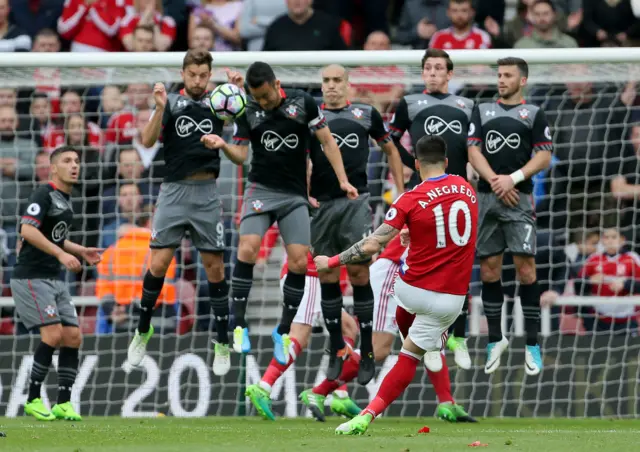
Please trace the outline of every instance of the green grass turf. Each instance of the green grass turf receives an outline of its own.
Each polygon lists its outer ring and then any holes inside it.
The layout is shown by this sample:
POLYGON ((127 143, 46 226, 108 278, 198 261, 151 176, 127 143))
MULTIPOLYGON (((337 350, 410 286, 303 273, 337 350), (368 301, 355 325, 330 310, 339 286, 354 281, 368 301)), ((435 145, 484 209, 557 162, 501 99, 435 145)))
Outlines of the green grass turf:
POLYGON ((8 436, 0 439, 0 452, 29 451, 64 452, 174 452, 222 451, 227 452, 307 451, 360 452, 391 451, 395 452, 460 451, 481 451, 582 452, 596 450, 637 450, 640 439, 640 421, 632 420, 505 419, 484 419, 478 424, 447 424, 432 418, 381 418, 372 425, 366 436, 354 437, 335 436, 334 430, 341 420, 329 417, 325 424, 308 419, 280 419, 275 422, 263 421, 257 418, 227 418, 181 419, 169 417, 154 419, 89 418, 79 423, 63 422, 43 423, 30 418, 0 419, 0 430, 8 436), (430 434, 417 434, 418 430, 425 425, 430 427, 430 434), (488 447, 468 447, 475 441, 486 443, 488 447))

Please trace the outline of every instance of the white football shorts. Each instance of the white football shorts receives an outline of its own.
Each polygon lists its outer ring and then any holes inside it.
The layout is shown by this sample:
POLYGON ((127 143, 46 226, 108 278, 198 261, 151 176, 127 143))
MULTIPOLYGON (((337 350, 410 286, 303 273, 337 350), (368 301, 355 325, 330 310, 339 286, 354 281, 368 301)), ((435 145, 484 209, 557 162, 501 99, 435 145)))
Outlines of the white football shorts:
MULTIPOLYGON (((321 291, 320 280, 316 277, 306 276, 304 294, 297 312, 293 320, 293 323, 303 324, 313 326, 322 325, 324 324, 322 315, 321 302, 321 291)), ((280 287, 282 292, 286 275, 280 279, 280 287)))
POLYGON ((440 350, 443 346, 443 338, 450 327, 461 313, 465 297, 464 295, 457 295, 435 292, 411 286, 399 277, 395 279, 394 294, 397 303, 410 313, 417 314, 409 331, 409 336, 416 345, 426 351, 440 350))
POLYGON ((390 260, 382 258, 375 261, 370 267, 370 282, 374 296, 374 324, 373 331, 388 333, 395 335, 399 332, 396 321, 396 309, 397 305, 393 295, 393 284, 399 269, 399 265, 390 260))

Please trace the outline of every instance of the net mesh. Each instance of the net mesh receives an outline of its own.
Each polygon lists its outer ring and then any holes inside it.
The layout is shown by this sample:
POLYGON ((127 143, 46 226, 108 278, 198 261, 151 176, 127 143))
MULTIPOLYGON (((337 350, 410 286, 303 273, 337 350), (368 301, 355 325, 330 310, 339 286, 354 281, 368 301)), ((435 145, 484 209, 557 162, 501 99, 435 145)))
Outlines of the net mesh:
MULTIPOLYGON (((638 416, 639 346, 634 306, 640 300, 632 297, 589 299, 573 296, 571 281, 581 264, 590 232, 613 226, 625 232, 629 248, 638 250, 638 204, 629 187, 640 183, 635 85, 640 67, 637 63, 602 63, 585 65, 531 64, 528 101, 543 106, 551 124, 555 150, 554 168, 536 177, 535 201, 538 211, 538 275, 543 291, 553 290, 565 296, 543 310, 543 346, 546 367, 540 377, 525 377, 521 311, 517 304, 505 327, 514 339, 500 370, 490 377, 483 373, 486 324, 482 312, 478 267, 474 273, 469 346, 475 366, 469 371, 458 370, 448 354, 455 399, 478 416, 638 416), (602 315, 628 319, 610 323, 596 321, 593 308, 602 315), (612 188, 611 180, 623 174, 627 185, 612 188)), ((2 210, 4 289, 0 343, 0 414, 19 415, 26 397, 30 365, 37 338, 26 333, 17 321, 7 284, 16 255, 16 220, 32 188, 46 178, 46 164, 37 164, 36 148, 49 152, 72 134, 69 120, 64 132, 64 113, 82 109, 86 123, 83 181, 74 193, 74 208, 77 214, 71 239, 87 245, 100 245, 107 235, 113 239, 122 223, 129 221, 119 179, 136 165, 144 166, 140 182, 143 204, 153 202, 163 169, 162 162, 146 156, 131 163, 117 157, 123 149, 132 147, 121 136, 134 137, 146 106, 152 105, 150 82, 163 81, 173 90, 181 88, 179 70, 170 67, 132 68, 1 68, 0 103, 17 108, 17 136, 27 144, 2 143, 2 157, 11 157, 16 149, 31 156, 22 163, 31 169, 30 176, 16 180, 3 175, 2 210), (80 106, 62 95, 70 88, 79 93, 80 106), (122 112, 132 113, 115 126, 108 120, 122 112), (43 112, 37 106, 38 91, 47 94, 43 112), (114 99, 106 94, 111 85, 120 88, 114 99)), ((142 369, 133 369, 124 362, 135 316, 119 324, 116 332, 95 294, 95 269, 86 267, 80 275, 65 275, 74 297, 85 338, 73 400, 83 415, 153 416, 163 413, 181 416, 252 414, 243 395, 245 385, 257 382, 271 359, 273 350, 269 335, 280 314, 279 277, 284 248, 276 235, 264 242, 261 265, 256 266, 248 313, 253 339, 253 352, 245 358, 233 355, 231 372, 222 379, 211 375, 212 350, 206 274, 188 238, 177 251, 179 304, 163 308, 153 321, 165 330, 151 341, 142 369)), ((286 416, 308 416, 296 394, 322 380, 326 363, 326 337, 317 324, 309 347, 273 388, 274 412, 286 416)), ((349 67, 354 96, 376 102, 394 86, 407 93, 423 91, 419 66, 375 66, 349 67)), ((237 242, 237 214, 247 167, 239 168, 224 159, 219 184, 224 207, 224 226, 228 249, 224 256, 228 280, 237 242)), ((493 101, 496 94, 496 67, 477 65, 457 67, 450 89, 479 101, 493 101)), ((433 415, 437 401, 425 374, 420 375, 387 414, 404 416, 433 415)), ((384 156, 372 146, 369 168, 373 208, 379 225, 392 197, 384 156)), ((320 67, 278 67, 274 68, 284 86, 302 88, 319 97, 320 67)), ((350 392, 362 406, 375 394, 377 387, 397 358, 398 340, 390 357, 379 366, 380 373, 366 388, 350 386, 350 392)), ((517 299, 517 284, 512 262, 507 255, 503 277, 508 300, 517 299)), ((55 372, 51 372, 46 384, 49 400, 55 398, 55 372)), ((389 120, 394 104, 380 101, 378 105, 389 120)), ((213 82, 225 82, 225 68, 215 68, 213 82)), ((591 247, 603 249, 597 237, 591 247)))

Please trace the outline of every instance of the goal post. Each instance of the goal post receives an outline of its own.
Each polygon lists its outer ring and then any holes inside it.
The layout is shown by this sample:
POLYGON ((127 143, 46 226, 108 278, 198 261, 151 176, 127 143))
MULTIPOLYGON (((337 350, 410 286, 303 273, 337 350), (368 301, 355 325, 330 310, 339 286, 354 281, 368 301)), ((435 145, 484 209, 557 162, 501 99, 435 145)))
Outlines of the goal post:
MULTIPOLYGON (((181 300, 182 331, 153 337, 141 369, 130 368, 125 361, 131 333, 95 334, 101 305, 89 288, 74 298, 85 334, 73 400, 81 415, 147 417, 163 414, 178 416, 234 415, 254 412, 242 403, 245 386, 258 381, 273 356, 270 333, 279 318, 281 297, 279 283, 282 246, 277 244, 264 267, 255 271, 248 312, 253 350, 245 360, 233 354, 231 372, 221 379, 211 373, 213 335, 199 327, 197 303, 208 303, 201 290, 207 283, 197 277, 202 265, 190 260, 185 274, 196 281, 195 288, 181 300)), ((640 297, 581 297, 572 292, 572 283, 552 272, 556 283, 568 282, 554 306, 542 309, 542 345, 545 369, 539 377, 527 377, 524 372, 524 338, 521 312, 516 301, 511 346, 499 370, 491 376, 483 374, 486 328, 480 296, 479 269, 475 268, 468 342, 474 365, 469 371, 456 369, 452 354, 447 353, 455 399, 476 416, 602 417, 640 417, 640 342, 632 324, 617 333, 585 331, 576 310, 598 307, 609 314, 622 306, 640 306, 640 297)), ((602 145, 601 136, 621 153, 581 157, 564 163, 604 168, 613 159, 620 159, 619 170, 632 157, 623 154, 635 117, 634 105, 611 104, 640 78, 640 48, 587 48, 578 49, 523 49, 450 51, 455 67, 450 89, 478 100, 491 101, 495 93, 497 59, 516 55, 529 62, 532 102, 555 109, 546 113, 556 119, 560 110, 584 115, 583 106, 569 103, 566 84, 606 85, 607 90, 595 90, 592 112, 599 122, 588 123, 588 131, 603 131, 591 142, 582 125, 559 120, 551 125, 553 136, 586 137, 585 147, 602 145), (612 122, 615 108, 627 108, 622 122, 612 122)), ((30 103, 32 93, 44 87, 75 88, 87 100, 106 86, 126 87, 131 84, 179 83, 184 53, 169 53, 16 53, 0 57, 0 89, 14 89, 20 102, 30 103)), ((284 86, 295 87, 319 95, 321 67, 340 63, 350 71, 350 83, 355 86, 400 85, 406 93, 423 91, 420 62, 425 51, 402 50, 390 51, 300 52, 235 52, 213 53, 213 83, 226 82, 226 69, 244 70, 256 60, 270 63, 284 86), (398 69, 392 73, 361 69, 391 66, 398 69)), ((559 240, 538 243, 543 250, 538 264, 552 270, 567 265, 558 255, 574 260, 577 251, 572 236, 584 229, 599 229, 610 225, 623 227, 620 211, 628 211, 629 200, 611 199, 607 180, 600 185, 599 203, 587 202, 595 195, 584 187, 580 204, 565 202, 561 210, 549 209, 549 215, 569 217, 563 228, 554 232, 559 240)), ((274 410, 278 416, 309 416, 296 396, 325 377, 327 338, 318 324, 309 347, 273 388, 274 410)), ((0 335, 0 416, 21 416, 36 337, 25 335, 0 335)), ((393 416, 433 416, 436 406, 435 395, 423 371, 387 413, 393 416)), ((243 182, 234 166, 225 160, 220 178, 230 248, 233 252, 237 232, 235 220, 240 193, 230 188, 243 182)), ((383 158, 370 161, 374 205, 380 214, 388 205, 384 199, 388 184, 383 158)), ((377 376, 367 387, 348 386, 353 396, 363 407, 397 359, 398 340, 393 354, 378 366, 377 376)), ((547 172, 537 182, 536 201, 559 201, 549 187, 554 183, 547 172)), ((47 400, 55 400, 57 374, 53 370, 45 383, 47 400)), ((12 298, 1 297, 0 308, 5 312, 13 306, 12 298)), ((557 142, 557 146, 566 156, 573 142, 557 142)), ((15 224, 18 213, 3 216, 3 224, 15 224)), ((105 200, 116 202, 114 195, 99 194, 105 200)), ((101 217, 98 228, 103 229, 107 221, 101 217)))

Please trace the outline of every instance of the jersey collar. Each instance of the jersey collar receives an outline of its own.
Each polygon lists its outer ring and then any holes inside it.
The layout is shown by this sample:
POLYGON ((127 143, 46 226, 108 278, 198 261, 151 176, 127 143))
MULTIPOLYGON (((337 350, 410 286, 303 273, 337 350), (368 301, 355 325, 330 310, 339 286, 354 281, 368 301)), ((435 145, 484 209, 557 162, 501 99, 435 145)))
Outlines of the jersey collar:
POLYGON ((440 176, 435 177, 431 178, 427 178, 426 181, 439 181, 444 179, 448 177, 449 175, 445 173, 440 176))
MULTIPOLYGON (((505 105, 503 106, 508 106, 510 107, 514 105, 507 105, 503 103, 499 98, 496 102, 498 104, 505 105)), ((519 104, 521 105, 526 104, 526 100, 524 98, 519 104)), ((516 103, 515 105, 517 105, 516 103)))
POLYGON ((53 181, 49 181, 48 183, 54 190, 58 190, 58 189, 54 182, 53 181))
MULTIPOLYGON (((320 107, 322 109, 320 110, 324 110, 327 109, 326 104, 323 102, 320 107)), ((346 106, 341 109, 349 108, 347 107, 351 106, 351 103, 348 99, 347 102, 346 106)))

